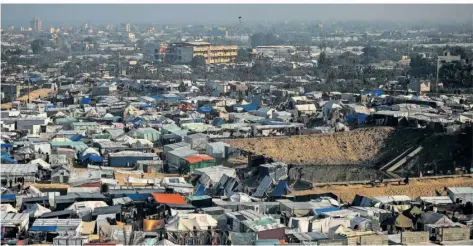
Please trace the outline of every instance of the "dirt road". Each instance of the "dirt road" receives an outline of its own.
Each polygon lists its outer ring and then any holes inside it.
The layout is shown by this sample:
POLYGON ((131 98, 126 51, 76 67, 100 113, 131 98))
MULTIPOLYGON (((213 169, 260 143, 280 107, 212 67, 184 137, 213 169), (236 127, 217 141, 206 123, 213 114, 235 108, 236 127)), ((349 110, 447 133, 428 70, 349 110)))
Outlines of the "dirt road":
POLYGON ((458 177, 456 178, 445 178, 434 180, 420 180, 412 181, 407 185, 400 185, 393 183, 389 184, 387 187, 383 186, 379 187, 372 187, 365 185, 350 185, 346 186, 340 185, 335 186, 317 187, 311 190, 299 191, 293 192, 294 195, 300 195, 315 194, 331 192, 340 197, 345 202, 351 202, 356 194, 373 197, 376 196, 399 195, 407 195, 413 199, 419 196, 435 196, 435 191, 443 192, 444 187, 464 187, 466 186, 473 187, 473 177, 458 177))

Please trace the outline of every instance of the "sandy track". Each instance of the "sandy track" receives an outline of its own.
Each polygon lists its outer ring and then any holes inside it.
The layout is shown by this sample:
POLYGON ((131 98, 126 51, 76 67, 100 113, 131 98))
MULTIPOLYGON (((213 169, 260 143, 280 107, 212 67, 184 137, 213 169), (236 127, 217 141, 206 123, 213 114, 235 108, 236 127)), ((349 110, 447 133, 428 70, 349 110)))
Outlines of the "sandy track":
POLYGON ((340 197, 345 202, 351 202, 356 194, 373 197, 374 196, 401 195, 407 195, 413 199, 419 196, 435 196, 435 191, 443 192, 444 187, 464 187, 466 186, 473 187, 473 177, 457 177, 455 178, 444 178, 435 180, 429 179, 411 181, 409 185, 397 185, 397 183, 392 183, 387 186, 375 187, 371 187, 367 185, 350 185, 346 186, 338 185, 334 186, 316 187, 312 190, 298 191, 292 193, 295 195, 319 194, 331 192, 340 197))

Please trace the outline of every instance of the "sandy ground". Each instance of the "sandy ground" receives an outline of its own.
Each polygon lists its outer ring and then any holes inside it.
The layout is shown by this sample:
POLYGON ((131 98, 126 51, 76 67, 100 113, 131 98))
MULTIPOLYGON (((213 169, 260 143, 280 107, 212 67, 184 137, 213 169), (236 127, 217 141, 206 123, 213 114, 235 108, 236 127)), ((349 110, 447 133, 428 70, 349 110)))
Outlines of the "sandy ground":
MULTIPOLYGON (((115 178, 119 183, 121 185, 126 185, 126 184, 124 179, 129 176, 131 177, 138 178, 142 178, 141 175, 137 174, 127 174, 121 173, 114 171, 115 178)), ((172 175, 160 173, 144 173, 143 179, 144 178, 161 178, 175 176, 179 176, 177 175, 172 175)), ((143 184, 144 185, 138 184, 133 184, 133 186, 146 186, 143 184)))
POLYGON ((68 184, 58 184, 54 183, 54 184, 35 183, 25 182, 24 188, 25 187, 30 186, 30 185, 35 187, 39 189, 43 188, 46 189, 53 188, 57 188, 61 189, 62 188, 66 188, 66 189, 70 187, 68 184))
MULTIPOLYGON (((30 92, 30 100, 34 100, 40 98, 38 97, 45 98, 50 94, 48 93, 55 91, 51 89, 39 89, 30 92)), ((17 101, 27 101, 28 99, 28 95, 25 95, 18 98, 17 97, 17 101)))
POLYGON ((411 181, 409 185, 397 185, 397 183, 392 183, 387 186, 375 187, 371 187, 367 185, 349 185, 345 186, 339 185, 334 186, 316 187, 312 190, 298 191, 292 193, 295 195, 319 194, 324 193, 331 192, 340 197, 345 202, 351 202, 356 194, 368 196, 372 197, 375 196, 398 195, 407 195, 413 199, 419 196, 435 196, 435 191, 443 192, 444 187, 464 187, 466 186, 473 187, 473 178, 469 177, 459 177, 457 178, 445 178, 434 180, 425 180, 411 181))
MULTIPOLYGON (((32 91, 28 94, 30 95, 30 100, 34 100, 39 98, 39 97, 43 98, 47 98, 47 97, 51 91, 52 92, 54 91, 51 89, 40 89, 32 91)), ((26 102, 28 99, 28 95, 24 95, 16 99, 18 101, 26 102)), ((2 104, 1 107, 2 109, 11 108, 12 104, 10 103, 4 103, 6 104, 2 104)))
POLYGON ((389 127, 377 127, 373 128, 361 129, 355 131, 301 136, 296 136, 284 138, 262 138, 240 139, 224 140, 233 147, 242 149, 264 155, 283 162, 295 164, 329 164, 333 165, 354 164, 360 164, 372 159, 382 150, 384 141, 389 138, 394 129, 389 127))

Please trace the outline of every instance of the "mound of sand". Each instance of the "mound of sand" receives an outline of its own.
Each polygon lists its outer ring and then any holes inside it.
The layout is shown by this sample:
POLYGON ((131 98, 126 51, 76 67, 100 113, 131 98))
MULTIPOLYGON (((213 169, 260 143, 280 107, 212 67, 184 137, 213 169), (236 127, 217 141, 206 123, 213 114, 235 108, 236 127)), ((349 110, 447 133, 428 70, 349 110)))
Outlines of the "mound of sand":
POLYGON ((306 135, 281 138, 260 138, 238 139, 226 140, 232 147, 241 149, 268 157, 287 163, 294 164, 303 164, 308 165, 312 164, 329 165, 366 164, 372 160, 381 153, 386 152, 390 152, 397 147, 407 146, 401 142, 416 138, 411 136, 407 136, 407 133, 401 133, 402 137, 395 136, 395 145, 392 140, 397 131, 390 127, 372 127, 346 132, 342 132, 327 134, 306 135))

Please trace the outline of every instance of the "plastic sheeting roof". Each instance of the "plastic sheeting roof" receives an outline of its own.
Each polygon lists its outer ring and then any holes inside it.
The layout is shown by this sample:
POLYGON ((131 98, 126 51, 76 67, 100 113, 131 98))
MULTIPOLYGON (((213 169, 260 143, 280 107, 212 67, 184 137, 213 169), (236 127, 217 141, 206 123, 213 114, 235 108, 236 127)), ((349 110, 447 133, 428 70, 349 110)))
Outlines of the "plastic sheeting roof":
POLYGON ((253 195, 255 197, 260 197, 264 196, 264 193, 268 190, 272 183, 272 180, 270 176, 265 176, 261 182, 260 183, 257 189, 253 195))
POLYGON ((36 164, 25 164, 21 165, 15 164, 1 164, 0 167, 1 176, 22 176, 27 174, 32 175, 30 174, 35 174, 38 170, 38 165, 36 164))

